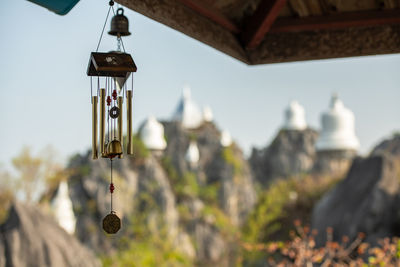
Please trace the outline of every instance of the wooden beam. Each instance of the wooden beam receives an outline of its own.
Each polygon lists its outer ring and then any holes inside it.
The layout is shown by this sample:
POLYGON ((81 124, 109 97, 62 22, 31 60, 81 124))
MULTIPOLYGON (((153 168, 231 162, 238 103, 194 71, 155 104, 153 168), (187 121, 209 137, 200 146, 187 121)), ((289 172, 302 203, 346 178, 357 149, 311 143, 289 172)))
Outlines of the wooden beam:
POLYGON ((270 32, 295 32, 321 30, 330 30, 354 27, 363 27, 387 25, 400 24, 400 10, 386 10, 384 11, 373 11, 353 12, 322 16, 302 18, 283 18, 277 19, 270 29, 270 32))
POLYGON ((249 49, 255 49, 261 42, 266 34, 269 30, 282 9, 286 3, 286 0, 262 0, 254 13, 245 24, 245 29, 242 34, 242 39, 246 48, 249 49))
POLYGON ((389 25, 347 28, 343 29, 311 31, 277 33, 269 32, 256 50, 247 51, 251 64, 260 64, 297 61, 336 58, 385 54, 400 53, 400 24, 395 25, 389 25))
POLYGON ((236 35, 220 25, 189 9, 176 0, 117 0, 115 1, 149 18, 172 28, 220 51, 247 64, 249 63, 246 53, 236 35))
POLYGON ((235 23, 234 23, 217 9, 215 8, 211 5, 205 3, 200 0, 177 0, 189 8, 201 15, 209 19, 223 27, 229 31, 236 34, 240 32, 240 30, 235 23))

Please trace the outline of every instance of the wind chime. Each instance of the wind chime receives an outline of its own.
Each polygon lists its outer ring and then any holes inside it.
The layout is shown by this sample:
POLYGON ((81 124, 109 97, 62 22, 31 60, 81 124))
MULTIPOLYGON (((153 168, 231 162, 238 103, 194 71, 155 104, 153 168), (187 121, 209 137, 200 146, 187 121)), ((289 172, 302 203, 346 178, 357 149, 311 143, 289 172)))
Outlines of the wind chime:
POLYGON ((122 8, 118 8, 115 15, 114 6, 114 2, 111 0, 105 22, 97 47, 96 52, 92 52, 90 58, 87 71, 87 75, 91 77, 92 128, 92 158, 97 159, 100 157, 109 159, 111 172, 109 189, 111 200, 111 208, 110 212, 103 220, 103 229, 110 234, 116 234, 121 227, 121 221, 113 209, 113 193, 115 189, 113 182, 113 160, 123 158, 123 111, 124 99, 126 96, 127 138, 126 155, 133 155, 132 132, 132 110, 133 88, 133 72, 137 72, 137 68, 130 54, 126 53, 121 37, 130 35, 129 28, 129 22, 122 8), (117 36, 117 51, 102 53, 98 51, 110 11, 114 13, 111 23, 111 29, 108 33, 113 36, 117 36), (98 111, 100 115, 99 144, 100 151, 98 151, 98 111), (127 82, 131 75, 131 88, 128 88, 127 82), (97 84, 93 95, 93 78, 97 84), (98 102, 101 109, 98 110, 98 102), (123 51, 120 50, 122 45, 123 51))

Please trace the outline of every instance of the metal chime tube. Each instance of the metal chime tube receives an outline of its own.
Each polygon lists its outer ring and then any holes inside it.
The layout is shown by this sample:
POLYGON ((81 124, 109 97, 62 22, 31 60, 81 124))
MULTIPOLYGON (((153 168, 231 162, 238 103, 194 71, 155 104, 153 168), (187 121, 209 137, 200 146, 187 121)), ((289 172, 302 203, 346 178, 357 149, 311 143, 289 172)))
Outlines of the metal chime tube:
POLYGON ((98 96, 92 96, 92 159, 96 159, 98 158, 97 141, 97 129, 98 125, 97 120, 98 114, 97 110, 98 96))
POLYGON ((132 134, 132 92, 131 90, 127 90, 126 92, 127 102, 127 154, 129 155, 133 155, 133 151, 132 134))
POLYGON ((105 156, 106 155, 105 144, 105 118, 106 120, 105 113, 105 106, 106 90, 103 88, 101 88, 100 91, 100 148, 101 156, 105 156))
MULTIPOLYGON (((124 97, 120 96, 118 98, 118 107, 120 111, 118 118, 118 140, 120 141, 122 148, 123 146, 123 117, 122 113, 123 107, 123 98, 124 97)), ((117 157, 119 158, 123 158, 123 154, 121 154, 117 157)))

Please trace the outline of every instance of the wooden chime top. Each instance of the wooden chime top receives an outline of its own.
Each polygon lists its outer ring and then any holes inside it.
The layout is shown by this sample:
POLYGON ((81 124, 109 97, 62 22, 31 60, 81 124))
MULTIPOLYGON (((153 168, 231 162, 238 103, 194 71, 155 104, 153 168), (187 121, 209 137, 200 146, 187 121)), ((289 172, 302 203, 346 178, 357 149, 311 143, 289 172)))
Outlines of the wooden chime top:
POLYGON ((97 76, 120 77, 127 77, 128 74, 132 72, 136 72, 137 70, 136 64, 130 54, 118 52, 110 52, 106 53, 96 52, 92 52, 89 60, 87 72, 87 76, 97 76))

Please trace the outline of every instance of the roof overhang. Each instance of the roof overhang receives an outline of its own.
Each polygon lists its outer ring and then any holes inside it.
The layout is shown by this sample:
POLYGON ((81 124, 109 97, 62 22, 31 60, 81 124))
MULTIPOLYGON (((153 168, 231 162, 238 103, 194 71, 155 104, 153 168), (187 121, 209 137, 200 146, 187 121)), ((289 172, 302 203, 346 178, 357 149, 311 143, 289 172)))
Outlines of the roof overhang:
POLYGON ((296 61, 346 57, 396 53, 400 53, 400 1, 388 0, 383 1, 349 0, 345 1, 311 0, 208 0, 118 0, 117 2, 133 10, 183 33, 249 65, 296 61))

